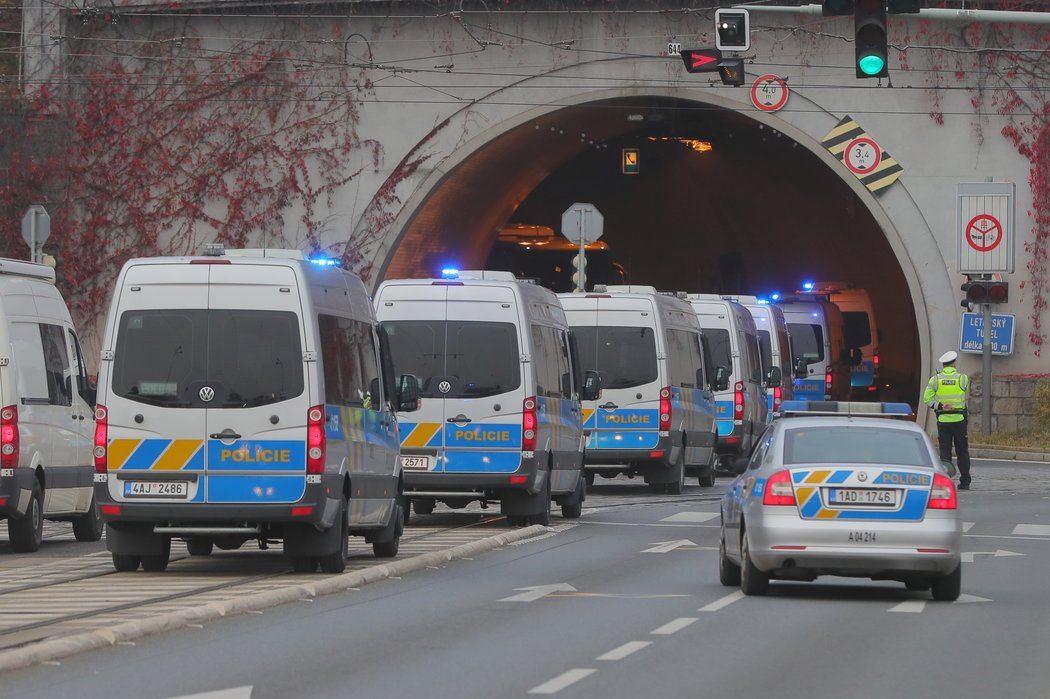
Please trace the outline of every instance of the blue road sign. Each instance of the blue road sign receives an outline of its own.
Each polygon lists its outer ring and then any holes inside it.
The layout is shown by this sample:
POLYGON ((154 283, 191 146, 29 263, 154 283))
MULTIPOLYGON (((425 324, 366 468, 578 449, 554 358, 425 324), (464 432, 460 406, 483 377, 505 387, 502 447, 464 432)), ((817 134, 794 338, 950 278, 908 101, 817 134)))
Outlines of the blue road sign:
MULTIPOLYGON (((989 334, 991 342, 992 353, 996 355, 1009 355, 1013 353, 1014 339, 1014 314, 992 314, 991 319, 992 328, 989 334)), ((982 353, 984 340, 983 323, 983 314, 963 312, 960 351, 967 353, 982 353)))

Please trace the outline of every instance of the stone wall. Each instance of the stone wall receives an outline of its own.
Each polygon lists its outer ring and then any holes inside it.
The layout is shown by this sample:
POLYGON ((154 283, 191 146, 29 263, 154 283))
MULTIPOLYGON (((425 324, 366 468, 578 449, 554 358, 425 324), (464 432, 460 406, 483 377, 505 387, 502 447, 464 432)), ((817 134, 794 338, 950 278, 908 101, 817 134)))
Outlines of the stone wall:
MULTIPOLYGON (((1041 380, 1050 379, 1050 374, 1021 374, 993 375, 992 390, 992 412, 991 427, 993 432, 997 431, 1008 432, 1033 429, 1037 426, 1036 407, 1037 403, 1036 392, 1037 385, 1041 380)), ((982 424, 981 413, 984 384, 982 374, 973 374, 971 378, 971 388, 968 404, 970 432, 979 431, 982 424)))

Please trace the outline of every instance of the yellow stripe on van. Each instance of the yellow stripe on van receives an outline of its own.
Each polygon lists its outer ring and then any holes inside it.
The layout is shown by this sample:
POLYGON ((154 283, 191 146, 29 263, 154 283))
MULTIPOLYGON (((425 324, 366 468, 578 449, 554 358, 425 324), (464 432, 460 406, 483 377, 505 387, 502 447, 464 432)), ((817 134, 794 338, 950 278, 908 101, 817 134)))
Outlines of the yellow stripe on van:
POLYGON ((143 441, 139 439, 115 439, 110 441, 107 451, 107 466, 108 470, 118 470, 123 466, 134 451, 143 441))
POLYGON ((441 427, 441 423, 421 423, 416 425, 405 439, 402 445, 404 447, 424 447, 431 440, 441 427))
POLYGON ((830 475, 831 471, 818 471, 813 472, 805 478, 804 483, 822 483, 830 475))
POLYGON ((153 470, 178 470, 183 468, 196 453, 202 444, 202 440, 175 440, 154 463, 150 468, 153 470))
POLYGON ((595 409, 588 409, 584 408, 582 412, 583 416, 582 419, 585 426, 595 412, 595 409))

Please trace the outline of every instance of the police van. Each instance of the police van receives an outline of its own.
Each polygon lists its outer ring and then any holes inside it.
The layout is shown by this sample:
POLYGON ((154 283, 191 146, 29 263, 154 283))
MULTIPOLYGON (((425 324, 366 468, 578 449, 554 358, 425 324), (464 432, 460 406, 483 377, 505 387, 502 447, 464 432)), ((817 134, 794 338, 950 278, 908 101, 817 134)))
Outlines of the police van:
POLYGON ((296 250, 225 250, 212 244, 203 256, 132 259, 123 266, 114 290, 102 348, 94 445, 95 494, 107 527, 107 544, 117 571, 166 569, 172 537, 186 540, 190 555, 209 555, 215 547, 232 550, 253 539, 263 548, 279 539, 295 572, 341 572, 345 567, 349 535, 364 536, 377 557, 396 556, 403 525, 398 429, 393 410, 410 411, 418 399, 418 387, 409 376, 394 380, 388 354, 363 283, 356 275, 333 266, 312 263, 296 250))
POLYGON ((686 473, 696 473, 701 485, 713 486, 716 436, 713 368, 704 359, 698 321, 690 305, 683 299, 656 291, 653 287, 632 285, 597 286, 593 292, 558 294, 578 343, 583 368, 598 372, 601 386, 601 399, 584 401, 584 424, 590 431, 585 461, 589 479, 593 481, 595 471, 608 478, 623 472, 631 476, 640 474, 655 492, 682 493, 686 473))
POLYGON ((764 375, 757 329, 750 313, 741 303, 712 294, 688 294, 688 299, 697 317, 704 337, 708 344, 714 366, 726 368, 728 381, 725 388, 715 393, 718 434, 718 452, 726 467, 737 455, 750 454, 758 437, 765 428, 769 412, 766 385, 768 379, 764 375))
POLYGON ((476 501, 484 507, 496 500, 510 524, 549 524, 552 499, 560 505, 563 517, 579 518, 585 496, 585 480, 582 476, 584 441, 579 397, 598 392, 594 375, 588 387, 575 366, 565 313, 553 292, 500 271, 461 271, 449 269, 438 279, 385 280, 377 289, 374 302, 377 315, 390 342, 395 370, 418 377, 421 388, 421 409, 413 416, 402 415, 401 463, 404 469, 405 494, 417 514, 430 514, 438 501, 456 509, 476 501))
POLYGON ((55 272, 50 266, 9 259, 0 259, 0 462, 0 519, 7 519, 10 544, 14 552, 34 552, 41 546, 44 520, 71 521, 77 541, 96 541, 101 538, 102 527, 92 493, 91 442, 94 426, 91 420, 94 400, 81 347, 67 307, 55 284, 55 272))
POLYGON ((850 394, 850 376, 849 355, 845 342, 843 318, 839 308, 820 296, 803 294, 781 297, 776 303, 783 312, 788 325, 793 351, 805 365, 804 378, 801 371, 794 384, 794 396, 796 400, 830 400, 847 401, 850 394))
POLYGON ((806 370, 801 361, 795 362, 786 321, 782 310, 765 299, 747 295, 736 295, 724 297, 738 302, 750 312, 757 331, 762 364, 767 390, 768 421, 780 416, 782 403, 794 399, 793 386, 794 378, 806 370))
POLYGON ((851 395, 855 399, 879 400, 879 334, 873 304, 869 294, 866 290, 841 281, 821 281, 812 283, 811 288, 814 293, 826 294, 828 300, 839 308, 843 317, 846 346, 851 355, 851 395))

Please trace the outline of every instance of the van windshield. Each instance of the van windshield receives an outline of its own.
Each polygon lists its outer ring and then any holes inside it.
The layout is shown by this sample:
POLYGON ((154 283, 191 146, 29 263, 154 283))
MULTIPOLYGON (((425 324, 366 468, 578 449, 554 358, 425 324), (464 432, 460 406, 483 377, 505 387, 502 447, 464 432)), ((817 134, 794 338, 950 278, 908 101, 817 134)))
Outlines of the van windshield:
POLYGON ((872 340, 870 324, 868 314, 864 311, 845 311, 842 313, 844 321, 844 331, 846 343, 849 348, 859 348, 872 344, 872 340))
POLYGON ((382 324, 387 333, 396 375, 413 374, 420 380, 422 397, 455 398, 478 398, 497 395, 518 389, 521 384, 520 355, 515 326, 511 323, 468 321, 413 320, 409 321, 387 321, 382 324), (439 388, 444 382, 446 390, 439 388))
POLYGON ((300 396, 304 389, 304 369, 298 316, 292 312, 247 310, 166 309, 124 312, 119 322, 112 377, 112 389, 115 394, 134 401, 165 407, 200 408, 235 408, 267 405, 300 396))
POLYGON ((713 360, 715 367, 722 366, 727 370, 729 377, 733 376, 733 366, 732 347, 730 339, 730 334, 727 329, 709 328, 702 328, 703 335, 708 338, 712 360, 713 360))
POLYGON ((822 326, 816 324, 800 323, 789 323, 788 327, 791 335, 793 352, 808 364, 815 364, 824 361, 824 342, 822 326))
POLYGON ((598 372, 602 380, 602 387, 608 389, 627 388, 651 383, 657 380, 658 376, 655 336, 653 329, 647 327, 590 326, 574 326, 573 331, 576 337, 583 370, 593 370, 598 372))

